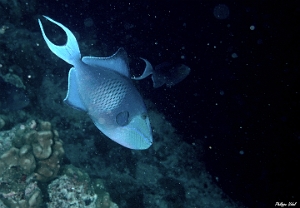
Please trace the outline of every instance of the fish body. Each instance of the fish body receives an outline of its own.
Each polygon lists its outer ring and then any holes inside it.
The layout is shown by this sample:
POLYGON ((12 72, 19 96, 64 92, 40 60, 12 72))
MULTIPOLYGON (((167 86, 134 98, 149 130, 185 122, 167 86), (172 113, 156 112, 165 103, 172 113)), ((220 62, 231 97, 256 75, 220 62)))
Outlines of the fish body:
POLYGON ((153 142, 151 126, 145 105, 140 94, 131 82, 128 64, 128 59, 127 54, 122 47, 116 53, 109 57, 81 57, 77 41, 75 37, 71 31, 60 23, 57 22, 48 17, 44 16, 48 20, 62 28, 67 33, 67 43, 63 46, 57 46, 50 41, 45 34, 41 21, 38 20, 42 33, 43 37, 51 51, 59 57, 74 66, 69 70, 68 83, 68 90, 66 98, 64 100, 67 104, 77 109, 85 111, 90 117, 98 129, 111 139, 127 148, 140 150, 149 148, 153 142))
POLYGON ((158 65, 153 69, 152 65, 146 59, 140 58, 145 61, 146 65, 146 68, 141 76, 137 77, 133 77, 133 79, 138 80, 144 79, 145 78, 151 75, 151 76, 153 83, 153 87, 156 88, 163 86, 164 84, 168 87, 171 87, 175 85, 185 79, 189 74, 191 69, 187 66, 183 64, 174 64, 167 62, 162 62, 164 63, 158 65))

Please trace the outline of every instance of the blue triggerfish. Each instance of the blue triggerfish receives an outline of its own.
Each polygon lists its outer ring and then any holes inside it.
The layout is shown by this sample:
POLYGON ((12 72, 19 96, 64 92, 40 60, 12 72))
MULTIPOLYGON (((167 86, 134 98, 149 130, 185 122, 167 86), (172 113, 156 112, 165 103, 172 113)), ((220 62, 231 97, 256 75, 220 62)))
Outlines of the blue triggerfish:
POLYGON ((86 56, 81 58, 79 47, 76 38, 70 30, 60 23, 55 21, 48 17, 44 17, 64 30, 67 36, 67 41, 65 45, 59 46, 52 43, 45 34, 41 21, 38 20, 42 33, 44 39, 52 52, 65 61, 74 66, 69 70, 68 83, 68 90, 66 98, 64 100, 67 104, 77 109, 85 111, 90 117, 98 129, 111 139, 127 148, 140 150, 149 148, 153 142, 151 126, 145 105, 140 94, 132 83, 130 77, 127 54, 122 47, 116 53, 109 57, 91 57, 86 56))

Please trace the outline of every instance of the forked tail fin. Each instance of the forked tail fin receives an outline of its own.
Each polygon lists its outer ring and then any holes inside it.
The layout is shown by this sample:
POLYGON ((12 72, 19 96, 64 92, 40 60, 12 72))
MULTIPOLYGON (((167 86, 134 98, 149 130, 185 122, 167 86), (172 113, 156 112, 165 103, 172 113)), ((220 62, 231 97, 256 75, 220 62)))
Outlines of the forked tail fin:
POLYGON ((65 61, 70 64, 73 65, 81 59, 81 56, 78 44, 76 39, 74 35, 70 30, 60 23, 55 21, 52 19, 46 16, 44 16, 46 19, 57 25, 64 30, 67 36, 67 41, 65 45, 61 46, 56 45, 51 42, 47 37, 45 34, 43 26, 40 20, 41 19, 38 19, 39 25, 41 29, 43 37, 48 46, 52 52, 65 61))

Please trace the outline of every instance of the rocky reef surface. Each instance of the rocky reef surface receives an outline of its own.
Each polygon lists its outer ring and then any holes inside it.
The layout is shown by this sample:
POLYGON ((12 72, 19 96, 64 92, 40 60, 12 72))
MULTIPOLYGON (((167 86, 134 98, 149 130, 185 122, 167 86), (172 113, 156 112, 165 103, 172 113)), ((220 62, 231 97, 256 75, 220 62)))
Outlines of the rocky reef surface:
POLYGON ((0 131, 0 207, 22 208, 45 207, 78 207, 101 208, 114 208, 119 207, 111 201, 109 194, 105 189, 103 181, 99 179, 93 179, 92 181, 87 173, 71 165, 62 165, 64 154, 63 143, 56 130, 52 129, 50 122, 43 121, 29 120, 28 122, 17 125, 10 130, 4 131, 0 131))

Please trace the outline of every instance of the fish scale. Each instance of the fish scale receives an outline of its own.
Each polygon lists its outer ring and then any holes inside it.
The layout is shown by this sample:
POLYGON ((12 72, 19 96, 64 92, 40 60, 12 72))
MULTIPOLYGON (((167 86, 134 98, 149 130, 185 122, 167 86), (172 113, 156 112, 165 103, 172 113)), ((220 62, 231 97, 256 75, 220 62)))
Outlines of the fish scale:
POLYGON ((120 105, 120 104, 123 100, 126 94, 126 86, 120 82, 115 80, 108 80, 106 83, 98 87, 92 92, 90 96, 93 98, 93 102, 98 103, 98 109, 101 111, 109 111, 114 109, 120 105))

